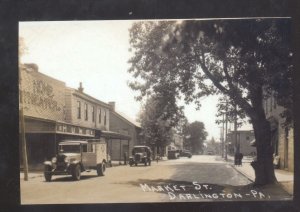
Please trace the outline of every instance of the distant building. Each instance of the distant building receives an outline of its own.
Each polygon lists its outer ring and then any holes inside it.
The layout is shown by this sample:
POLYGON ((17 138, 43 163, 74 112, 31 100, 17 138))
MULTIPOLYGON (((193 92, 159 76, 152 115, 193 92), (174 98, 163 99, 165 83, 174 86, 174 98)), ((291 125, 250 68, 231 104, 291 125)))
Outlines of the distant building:
POLYGON ((272 94, 270 97, 264 100, 264 109, 266 117, 271 125, 271 136, 274 154, 279 156, 279 168, 284 169, 290 171, 294 171, 294 129, 292 128, 283 127, 284 119, 279 115, 284 111, 283 107, 278 105, 275 97, 272 94))
POLYGON ((115 110, 115 102, 110 102, 110 107, 109 126, 110 130, 118 133, 130 137, 130 140, 127 140, 117 139, 121 142, 116 142, 116 139, 114 140, 113 139, 107 144, 109 144, 108 148, 110 152, 112 160, 123 160, 124 155, 125 151, 128 157, 132 154, 131 153, 133 146, 141 144, 140 134, 141 132, 141 127, 140 123, 137 122, 128 117, 124 114, 115 110))
POLYGON ((254 139, 254 132, 249 130, 239 130, 235 133, 234 131, 229 131, 227 135, 228 150, 228 154, 234 155, 236 153, 234 152, 239 152, 243 154, 244 155, 256 155, 256 148, 251 145, 251 143, 254 139), (237 140, 235 143, 235 135, 237 135, 237 140))

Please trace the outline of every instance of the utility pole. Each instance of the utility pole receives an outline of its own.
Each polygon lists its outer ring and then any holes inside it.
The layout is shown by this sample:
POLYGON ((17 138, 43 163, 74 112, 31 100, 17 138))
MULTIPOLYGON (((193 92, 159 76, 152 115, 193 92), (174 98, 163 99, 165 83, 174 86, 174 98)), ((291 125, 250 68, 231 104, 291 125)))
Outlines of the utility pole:
POLYGON ((225 127, 225 159, 227 162, 227 153, 228 149, 226 148, 228 148, 227 139, 227 125, 228 121, 227 106, 227 101, 226 103, 226 112, 225 127))
POLYGON ((221 115, 223 115, 223 119, 222 124, 223 124, 222 129, 222 158, 224 158, 224 152, 225 148, 224 150, 225 146, 225 145, 224 141, 225 143, 224 137, 224 113, 221 115))
POLYGON ((20 69, 22 68, 19 66, 19 112, 20 130, 20 136, 22 151, 22 155, 24 174, 24 180, 27 181, 28 181, 28 168, 27 153, 27 149, 25 131, 25 125, 23 109, 23 97, 21 79, 22 81, 21 73, 20 69))
POLYGON ((235 113, 234 124, 234 128, 235 138, 234 136, 235 139, 236 153, 239 154, 239 148, 237 140, 237 106, 235 103, 235 113))

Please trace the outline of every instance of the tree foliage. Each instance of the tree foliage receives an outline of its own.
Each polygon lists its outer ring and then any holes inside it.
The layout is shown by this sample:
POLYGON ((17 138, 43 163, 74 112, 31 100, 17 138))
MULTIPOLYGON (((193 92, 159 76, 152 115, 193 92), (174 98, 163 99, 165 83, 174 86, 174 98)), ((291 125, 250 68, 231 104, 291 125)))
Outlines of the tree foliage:
POLYGON ((185 143, 185 147, 189 148, 194 153, 198 153, 203 151, 203 144, 206 139, 207 135, 208 135, 205 129, 204 123, 202 122, 196 121, 189 124, 188 124, 185 130, 185 137, 184 141, 185 143))
POLYGON ((131 65, 129 72, 137 79, 130 84, 132 89, 140 91, 139 99, 154 93, 163 96, 174 105, 178 99, 184 98, 186 103, 194 102, 201 106, 200 98, 207 95, 219 94, 223 95, 241 118, 248 117, 253 126, 257 145, 257 160, 259 165, 255 165, 256 177, 256 184, 272 183, 276 180, 272 163, 273 148, 271 143, 270 124, 266 118, 263 106, 263 99, 274 93, 278 103, 286 108, 283 114, 287 124, 292 123, 292 113, 293 109, 292 94, 293 89, 291 76, 292 68, 292 55, 290 47, 291 35, 291 19, 242 19, 240 20, 211 20, 201 21, 197 20, 187 21, 162 21, 140 22, 135 23, 130 30, 130 42, 133 52, 133 57, 128 61, 131 65))
MULTIPOLYGON (((180 113, 180 110, 176 110, 175 112, 170 112, 170 108, 165 102, 165 99, 158 96, 153 95, 147 99, 145 104, 142 109, 139 116, 139 121, 141 122, 143 138, 147 145, 154 145, 158 147, 163 147, 168 145, 172 141, 173 137, 173 133, 175 133, 175 128, 184 115, 180 113)), ((175 106, 176 109, 176 105, 175 106)))
POLYGON ((130 30, 130 42, 135 55, 130 59, 131 66, 129 70, 138 80, 130 84, 132 88, 141 92, 140 98, 154 92, 162 93, 166 96, 174 96, 178 99, 184 97, 186 103, 194 101, 200 105, 200 97, 220 93, 228 97, 237 106, 241 117, 256 115, 253 109, 262 87, 266 92, 262 95, 268 96, 271 90, 275 91, 278 102, 289 110, 286 114, 287 121, 291 121, 292 102, 291 72, 292 68, 291 64, 290 37, 290 21, 286 19, 275 20, 271 19, 258 19, 254 20, 185 21, 136 22, 130 30))

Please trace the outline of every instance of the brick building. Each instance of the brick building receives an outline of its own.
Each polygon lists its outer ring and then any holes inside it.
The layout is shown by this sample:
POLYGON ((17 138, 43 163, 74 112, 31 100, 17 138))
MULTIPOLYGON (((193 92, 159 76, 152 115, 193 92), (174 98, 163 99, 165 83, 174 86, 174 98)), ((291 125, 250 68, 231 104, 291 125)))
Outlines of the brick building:
POLYGON ((270 97, 264 100, 264 108, 265 114, 271 125, 271 135, 274 154, 279 156, 279 168, 284 169, 290 171, 294 171, 294 135, 293 128, 288 128, 283 126, 284 119, 279 115, 284 111, 283 107, 278 105, 275 97, 272 94, 270 97))

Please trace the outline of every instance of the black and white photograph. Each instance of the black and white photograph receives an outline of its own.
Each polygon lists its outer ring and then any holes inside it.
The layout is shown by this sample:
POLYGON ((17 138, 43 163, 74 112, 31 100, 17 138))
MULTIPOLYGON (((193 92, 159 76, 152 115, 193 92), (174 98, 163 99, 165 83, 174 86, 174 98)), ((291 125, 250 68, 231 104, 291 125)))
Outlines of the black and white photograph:
POLYGON ((19 143, 20 195, 21 205, 128 203, 277 201, 292 201, 294 194, 294 110, 292 78, 293 67, 292 34, 292 19, 288 17, 252 17, 240 18, 104 20, 40 21, 20 21, 18 26, 19 88, 19 143))

